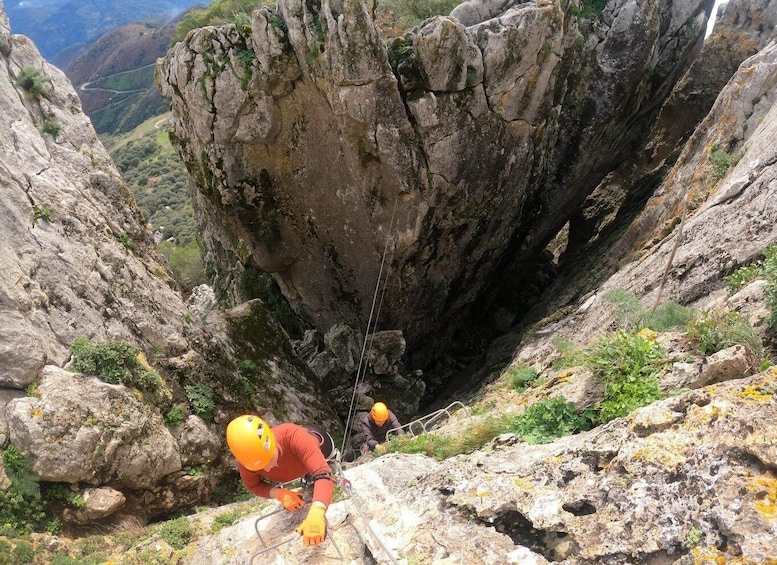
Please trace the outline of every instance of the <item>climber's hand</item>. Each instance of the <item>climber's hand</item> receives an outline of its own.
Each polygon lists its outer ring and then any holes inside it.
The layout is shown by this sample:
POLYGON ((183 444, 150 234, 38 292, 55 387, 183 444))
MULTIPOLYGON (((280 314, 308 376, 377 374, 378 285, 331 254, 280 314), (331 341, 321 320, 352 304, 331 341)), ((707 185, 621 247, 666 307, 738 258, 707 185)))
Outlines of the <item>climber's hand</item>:
POLYGON ((280 488, 274 497, 280 501, 287 510, 294 511, 302 507, 305 503, 299 493, 286 489, 280 488))
POLYGON ((303 535, 304 546, 314 546, 323 542, 326 535, 325 515, 326 509, 317 505, 313 505, 310 509, 306 519, 302 523, 295 531, 303 535))

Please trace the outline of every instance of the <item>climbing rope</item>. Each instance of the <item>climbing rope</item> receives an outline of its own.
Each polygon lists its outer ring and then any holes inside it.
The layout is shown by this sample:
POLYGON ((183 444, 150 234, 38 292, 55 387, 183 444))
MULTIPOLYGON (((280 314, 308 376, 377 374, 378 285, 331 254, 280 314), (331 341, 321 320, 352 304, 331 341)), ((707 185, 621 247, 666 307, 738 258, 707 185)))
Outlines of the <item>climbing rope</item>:
POLYGON ((397 561, 394 557, 390 550, 382 540, 375 532, 372 528, 368 520, 353 495, 350 481, 346 480, 343 481, 342 488, 349 493, 349 499, 364 523, 371 536, 372 536, 389 559, 394 565, 398 565, 397 561))
POLYGON ((341 458, 339 456, 334 460, 335 474, 343 491, 348 494, 348 499, 354 507, 365 525, 370 534, 385 553, 391 562, 396 565, 398 564, 390 550, 378 535, 374 531, 356 499, 353 494, 351 481, 344 477, 341 458))
MULTIPOLYGON (((386 236, 386 241, 382 255, 381 262, 372 301, 371 307, 361 351, 357 372, 343 438, 343 442, 341 448, 341 453, 345 453, 347 443, 350 436, 350 432, 355 403, 359 382, 366 372, 366 368, 365 357, 372 324, 373 316, 379 292, 389 244, 392 240, 391 236, 393 229, 397 205, 397 198, 395 198, 394 206, 388 232, 386 236)), ((388 277, 384 278, 384 293, 388 277)), ((375 316, 375 329, 377 326, 377 316, 375 316)))

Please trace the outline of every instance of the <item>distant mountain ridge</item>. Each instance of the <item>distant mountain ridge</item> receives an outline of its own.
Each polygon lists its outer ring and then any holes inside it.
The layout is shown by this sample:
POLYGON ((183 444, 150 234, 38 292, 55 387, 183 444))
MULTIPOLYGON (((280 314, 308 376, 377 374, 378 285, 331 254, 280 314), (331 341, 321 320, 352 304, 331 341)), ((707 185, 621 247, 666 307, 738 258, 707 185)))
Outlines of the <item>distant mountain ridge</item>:
POLYGON ((115 2, 108 0, 30 0, 22 2, 6 3, 5 8, 10 20, 14 33, 25 35, 33 40, 44 58, 63 68, 77 55, 79 50, 108 30, 132 22, 155 21, 161 24, 166 23, 191 6, 209 3, 192 0, 126 0, 122 2, 115 2))

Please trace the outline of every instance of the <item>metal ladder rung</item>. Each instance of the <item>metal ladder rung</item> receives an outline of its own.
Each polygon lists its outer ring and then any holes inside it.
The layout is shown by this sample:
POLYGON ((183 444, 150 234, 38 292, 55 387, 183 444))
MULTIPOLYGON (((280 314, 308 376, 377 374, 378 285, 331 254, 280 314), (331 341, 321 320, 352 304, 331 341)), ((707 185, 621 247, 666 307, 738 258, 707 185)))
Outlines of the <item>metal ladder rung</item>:
MULTIPOLYGON (((247 565, 252 565, 256 557, 301 538, 297 535, 291 535, 286 539, 270 546, 265 542, 259 529, 259 522, 266 518, 282 512, 285 508, 281 507, 266 514, 259 516, 256 520, 254 526, 256 532, 259 539, 262 544, 263 548, 253 554, 248 561, 247 565)), ((339 557, 340 561, 345 561, 343 554, 331 533, 329 523, 324 517, 327 534, 325 540, 330 540, 339 557)))

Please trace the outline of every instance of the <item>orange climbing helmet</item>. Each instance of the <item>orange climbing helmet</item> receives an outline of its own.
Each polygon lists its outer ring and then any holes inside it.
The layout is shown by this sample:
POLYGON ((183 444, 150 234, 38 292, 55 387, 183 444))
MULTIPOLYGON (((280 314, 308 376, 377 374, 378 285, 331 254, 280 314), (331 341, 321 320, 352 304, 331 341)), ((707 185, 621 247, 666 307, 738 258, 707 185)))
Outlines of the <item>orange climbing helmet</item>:
POLYGON ((384 403, 380 402, 376 402, 373 406, 370 412, 370 415, 373 421, 374 421, 378 424, 384 423, 389 417, 388 410, 384 403))
POLYGON ((276 449, 276 440, 268 424, 259 417, 252 415, 242 415, 232 420, 227 427, 226 434, 227 443, 232 453, 241 464, 249 470, 256 471, 263 469, 271 461, 276 449))

